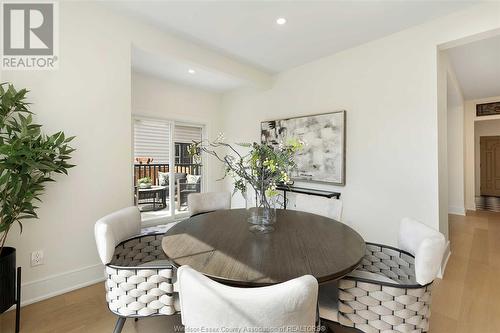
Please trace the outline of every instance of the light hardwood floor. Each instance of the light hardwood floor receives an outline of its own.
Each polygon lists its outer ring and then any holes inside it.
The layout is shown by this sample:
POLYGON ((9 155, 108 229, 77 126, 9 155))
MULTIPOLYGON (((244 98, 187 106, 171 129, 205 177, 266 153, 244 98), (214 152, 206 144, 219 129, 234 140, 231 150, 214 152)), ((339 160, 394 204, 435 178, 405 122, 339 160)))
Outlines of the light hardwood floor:
POLYGON ((443 280, 438 280, 433 293, 431 328, 432 333, 452 332, 461 333, 495 333, 500 332, 500 212, 470 212, 465 216, 450 215, 450 237, 452 254, 449 260, 443 280))
MULTIPOLYGON (((480 212, 470 212, 467 217, 450 215, 450 236, 452 253, 443 280, 437 280, 433 294, 431 325, 430 333, 492 333, 500 332, 500 213, 480 212)), ((80 332, 111 333, 116 317, 108 311, 105 300, 103 285, 98 284, 22 308, 22 333, 75 333, 80 332)), ((140 332, 174 332, 173 326, 180 325, 180 316, 141 319, 137 322, 127 320, 123 333, 140 332)), ((0 316, 0 333, 14 333, 14 313, 11 311, 0 316)))

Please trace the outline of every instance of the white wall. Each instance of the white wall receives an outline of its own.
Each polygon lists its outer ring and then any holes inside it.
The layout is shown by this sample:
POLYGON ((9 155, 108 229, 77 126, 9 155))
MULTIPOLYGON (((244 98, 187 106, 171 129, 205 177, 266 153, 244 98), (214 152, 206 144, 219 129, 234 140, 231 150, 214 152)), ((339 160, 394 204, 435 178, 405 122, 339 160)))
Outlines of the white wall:
POLYGON ((437 128, 438 178, 438 228, 447 238, 448 234, 448 145, 447 141, 448 131, 448 88, 448 79, 450 66, 447 55, 442 51, 438 51, 437 56, 437 128))
MULTIPOLYGON (((225 131, 228 141, 259 140, 259 122, 264 120, 332 111, 342 109, 347 110, 347 163, 345 187, 322 186, 342 192, 344 204, 344 219, 357 229, 366 239, 392 244, 396 243, 399 220, 405 216, 411 216, 437 229, 439 224, 438 157, 437 46, 446 42, 500 27, 500 3, 490 3, 473 7, 468 10, 451 15, 313 62, 276 75, 273 87, 267 90, 241 89, 224 97, 225 131)), ((441 131, 446 125, 446 108, 440 108, 439 113, 444 115, 444 121, 439 124, 441 131)), ((448 199, 442 201, 447 212, 448 199)), ((446 145, 446 137, 438 143, 446 145)))
MULTIPOLYGON (((168 81, 140 73, 132 72, 132 111, 133 115, 155 118, 188 122, 205 125, 207 137, 213 141, 221 130, 221 95, 216 93, 211 92, 168 81)), ((204 164, 208 181, 205 183, 207 191, 219 191, 222 187, 222 183, 218 181, 224 173, 221 164, 215 160, 209 157, 204 164)))
POLYGON ((462 106, 448 108, 448 192, 448 209, 451 214, 465 215, 465 206, 464 173, 464 135, 463 128, 464 124, 463 119, 463 108, 462 106))
POLYGON ((480 181, 479 166, 476 166, 476 148, 475 143, 476 139, 475 132, 475 124, 477 123, 488 122, 492 120, 500 119, 499 115, 476 117, 476 105, 478 104, 499 101, 500 99, 500 95, 489 98, 465 101, 465 117, 464 121, 465 143, 465 193, 466 209, 471 210, 475 210, 475 199, 476 193, 479 194, 480 181), (476 177, 476 172, 478 173, 476 177))
POLYGON ((188 61, 204 68, 214 66, 243 79, 261 83, 269 80, 266 74, 211 51, 110 12, 96 3, 82 2, 60 2, 60 60, 59 69, 55 71, 0 71, 0 80, 14 83, 17 88, 27 87, 30 91, 29 97, 36 120, 42 124, 47 132, 63 130, 69 135, 76 135, 74 161, 78 166, 71 170, 69 177, 56 177, 57 183, 49 185, 39 212, 40 220, 25 221, 22 238, 17 227, 12 230, 7 245, 17 247, 17 262, 23 269, 23 303, 28 303, 103 279, 103 268, 98 258, 93 233, 93 226, 97 219, 115 210, 132 204, 131 100, 131 66, 130 55, 132 45, 137 45, 155 54, 187 57, 188 61), (30 252, 41 248, 45 253, 45 265, 30 268, 30 252))
POLYGON ((28 97, 37 122, 43 124, 46 132, 64 130, 67 135, 77 135, 74 144, 76 150, 72 162, 78 166, 70 170, 68 177, 56 176, 57 182, 49 185, 38 213, 40 219, 25 221, 22 238, 17 227, 12 231, 6 244, 17 247, 17 264, 23 268, 23 300, 32 301, 58 291, 101 278, 103 270, 97 255, 93 233, 93 225, 98 218, 112 211, 132 204, 131 167, 130 52, 130 41, 123 37, 120 27, 105 23, 108 18, 101 13, 83 5, 60 3, 60 55, 59 71, 5 71, 1 73, 1 81, 11 81, 18 89, 25 87, 30 90, 28 97), (38 249, 45 250, 45 265, 30 268, 30 252, 38 249))
POLYGON ((453 69, 449 66, 447 78, 447 161, 448 183, 448 212, 452 214, 465 215, 464 159, 464 101, 461 89, 456 79, 453 69))

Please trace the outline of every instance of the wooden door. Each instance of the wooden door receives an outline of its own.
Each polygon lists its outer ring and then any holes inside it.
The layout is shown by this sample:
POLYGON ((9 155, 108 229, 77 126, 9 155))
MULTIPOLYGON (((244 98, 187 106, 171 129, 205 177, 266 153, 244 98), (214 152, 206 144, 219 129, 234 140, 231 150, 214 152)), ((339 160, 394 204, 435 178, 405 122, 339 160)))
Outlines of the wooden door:
POLYGON ((482 136, 480 139, 480 189, 481 195, 488 196, 493 196, 500 197, 500 136, 482 136))

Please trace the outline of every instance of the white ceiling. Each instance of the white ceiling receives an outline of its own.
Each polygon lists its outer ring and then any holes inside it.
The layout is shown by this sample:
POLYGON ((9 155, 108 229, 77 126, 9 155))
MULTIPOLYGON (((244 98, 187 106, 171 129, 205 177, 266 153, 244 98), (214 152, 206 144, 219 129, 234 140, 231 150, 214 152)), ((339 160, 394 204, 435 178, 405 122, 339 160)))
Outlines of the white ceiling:
POLYGON ((474 42, 461 46, 449 49, 448 52, 450 61, 455 73, 465 99, 478 99, 497 96, 500 96, 500 36, 494 37, 474 42))
POLYGON ((216 72, 210 69, 202 68, 198 66, 191 65, 183 61, 178 59, 161 57, 134 47, 132 50, 131 60, 133 70, 161 78, 209 90, 215 92, 222 92, 240 87, 245 83, 242 80, 228 76, 222 73, 216 72), (190 69, 195 70, 194 74, 189 73, 190 69))
POLYGON ((166 31, 216 50, 271 73, 276 73, 402 30, 407 28, 470 6, 474 2, 464 1, 270 1, 114 1, 106 4, 112 8, 152 24, 166 31), (281 27, 275 23, 277 17, 285 17, 289 22, 281 27))

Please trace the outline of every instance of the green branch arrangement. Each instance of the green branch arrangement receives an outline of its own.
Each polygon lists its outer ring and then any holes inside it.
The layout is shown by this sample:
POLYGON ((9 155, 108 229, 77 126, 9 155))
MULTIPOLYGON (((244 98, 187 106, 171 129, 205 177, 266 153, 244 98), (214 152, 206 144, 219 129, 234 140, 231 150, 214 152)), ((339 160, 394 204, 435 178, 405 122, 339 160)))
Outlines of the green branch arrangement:
POLYGON ((22 220, 37 218, 35 202, 41 202, 40 198, 44 191, 46 183, 54 181, 52 177, 53 173, 67 174, 67 170, 74 166, 68 163, 74 149, 68 144, 75 137, 66 137, 63 132, 58 132, 52 135, 46 135, 41 132, 41 125, 33 123, 32 113, 28 108, 30 103, 26 102, 26 96, 28 92, 25 88, 17 91, 12 84, 0 83, 0 255, 4 247, 9 232, 13 224, 17 222, 22 230, 22 220))
POLYGON ((289 184, 292 171, 296 168, 294 158, 296 153, 303 148, 303 143, 296 139, 290 139, 276 147, 270 146, 264 143, 239 143, 234 146, 225 142, 222 133, 213 141, 206 141, 194 142, 189 148, 189 152, 199 164, 201 160, 200 154, 203 152, 214 157, 224 164, 225 168, 225 173, 223 179, 228 176, 233 178, 234 186, 234 190, 233 194, 239 191, 246 198, 248 185, 257 193, 257 203, 260 207, 269 208, 270 204, 269 199, 277 196, 278 192, 276 189, 278 184, 289 184), (238 146, 249 151, 245 154, 241 153, 234 147, 238 146))

